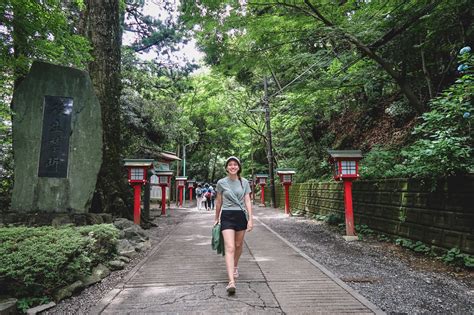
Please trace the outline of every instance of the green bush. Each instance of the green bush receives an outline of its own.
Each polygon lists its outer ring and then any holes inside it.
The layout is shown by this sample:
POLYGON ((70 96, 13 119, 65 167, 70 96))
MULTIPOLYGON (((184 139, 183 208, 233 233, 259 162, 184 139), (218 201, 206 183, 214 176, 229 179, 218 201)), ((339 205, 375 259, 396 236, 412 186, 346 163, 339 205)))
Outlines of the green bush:
POLYGON ((474 256, 472 256, 468 254, 462 253, 459 248, 452 248, 444 254, 441 258, 445 263, 461 266, 465 266, 469 268, 474 268, 474 256))
POLYGON ((447 264, 463 267, 470 268, 474 268, 474 256, 461 252, 459 248, 453 248, 446 252, 440 256, 439 255, 433 246, 429 246, 419 241, 415 241, 408 239, 403 238, 399 238, 395 240, 396 244, 405 248, 407 248, 416 252, 426 254, 441 260, 447 264))
POLYGON ((402 151, 403 163, 398 166, 398 171, 402 174, 431 179, 469 172, 473 166, 472 145, 473 147, 471 123, 473 110, 474 80, 474 55, 469 52, 459 55, 461 77, 438 97, 433 99, 430 103, 430 111, 422 115, 422 123, 415 128, 415 135, 420 137, 414 144, 402 151))
POLYGON ((400 246, 410 249, 416 252, 422 253, 429 254, 432 252, 432 248, 428 246, 420 241, 416 241, 416 242, 412 240, 403 238, 399 238, 395 240, 395 243, 400 246))
POLYGON ((387 150, 377 146, 374 146, 371 151, 367 153, 364 157, 363 163, 360 164, 360 174, 362 178, 369 179, 374 179, 389 177, 393 177, 397 175, 393 170, 393 166, 401 162, 401 158, 398 151, 392 150, 387 150))
POLYGON ((71 283, 83 275, 88 274, 93 266, 110 258, 115 254, 115 243, 118 236, 118 231, 112 224, 103 224, 83 227, 73 227, 69 226, 56 228, 50 226, 37 228, 15 227, 0 228, 0 293, 9 294, 17 297, 28 296, 39 296, 50 295, 55 289, 71 283))

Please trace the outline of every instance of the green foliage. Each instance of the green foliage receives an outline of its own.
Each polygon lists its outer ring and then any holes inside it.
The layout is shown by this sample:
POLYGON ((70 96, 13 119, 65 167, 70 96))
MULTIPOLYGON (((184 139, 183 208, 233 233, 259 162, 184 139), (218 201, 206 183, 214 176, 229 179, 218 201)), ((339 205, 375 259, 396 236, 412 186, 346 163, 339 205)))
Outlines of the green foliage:
POLYGON ((366 225, 355 225, 356 232, 357 232, 359 236, 363 236, 362 235, 366 236, 370 236, 375 234, 375 231, 371 229, 366 225))
POLYGON ((360 164, 360 174, 362 178, 368 179, 390 177, 396 177, 397 175, 393 170, 394 165, 396 165, 400 160, 399 152, 394 150, 390 150, 384 149, 378 146, 374 146, 369 152, 364 155, 363 163, 360 164))
POLYGON ((214 182, 226 175, 223 166, 226 156, 235 155, 240 157, 243 167, 242 176, 247 177, 251 172, 252 166, 256 172, 258 163, 251 164, 259 156, 251 144, 262 143, 250 133, 248 128, 259 129, 259 124, 255 122, 255 118, 247 110, 253 96, 246 91, 239 83, 218 73, 212 73, 203 75, 195 75, 191 77, 192 88, 182 95, 179 102, 183 109, 183 113, 187 118, 192 126, 187 138, 183 137, 182 143, 194 143, 187 147, 187 175, 200 181, 214 182))
POLYGON ((50 226, 37 228, 17 227, 10 227, 0 228, 0 278, 5 278, 2 290, 19 297, 30 295, 35 297, 49 295, 57 288, 73 282, 81 276, 89 273, 92 267, 111 258, 115 253, 115 243, 118 236, 118 230, 111 224, 98 225, 79 227, 65 227, 55 228, 50 226))
POLYGON ((383 242, 390 242, 391 240, 392 239, 388 236, 384 234, 378 234, 377 237, 378 241, 383 242))
POLYGON ((471 125, 472 115, 474 111, 472 100, 474 93, 474 56, 471 52, 459 56, 460 62, 465 68, 461 77, 438 97, 433 99, 430 103, 430 111, 421 116, 421 123, 414 129, 414 134, 417 138, 414 143, 400 150, 391 150, 375 147, 367 153, 361 166, 361 174, 366 178, 395 177, 414 177, 423 178, 435 183, 437 179, 457 174, 468 173, 474 169, 474 162, 472 154, 473 141, 471 125))
POLYGON ((13 161, 12 142, 12 138, 11 129, 9 125, 9 118, 5 117, 0 117, 0 212, 4 211, 9 208, 11 196, 11 192, 13 187, 13 161), (2 125, 5 126, 6 131, 4 129, 2 133, 2 125))
POLYGON ((46 304, 50 302, 49 298, 45 296, 41 297, 27 297, 18 299, 18 303, 17 306, 19 310, 23 313, 25 313, 28 309, 38 305, 46 304))
POLYGON ((124 87, 121 98, 121 124, 122 128, 121 137, 124 156, 140 158, 146 156, 156 158, 157 147, 174 151, 173 144, 181 141, 188 134, 192 133, 193 127, 184 112, 182 107, 177 105, 177 100, 190 88, 185 73, 157 66, 154 62, 140 61, 131 49, 122 49, 122 79, 124 87))
POLYGON ((445 263, 461 266, 465 266, 469 268, 474 268, 474 256, 467 254, 461 252, 459 248, 452 248, 444 254, 441 258, 445 263))
POLYGON ((130 32, 125 36, 131 42, 127 44, 127 49, 138 53, 147 52, 157 52, 153 62, 163 68, 189 72, 196 68, 196 66, 184 58, 179 59, 177 52, 182 44, 187 43, 186 32, 179 24, 179 20, 174 18, 176 17, 177 5, 174 1, 163 0, 155 4, 160 6, 158 17, 154 14, 148 15, 144 8, 147 3, 143 0, 138 1, 134 0, 121 0, 120 5, 124 16, 122 26, 125 32, 130 32), (128 35, 133 34, 133 37, 128 35))
MULTIPOLYGON (((404 92, 396 81, 372 59, 363 57, 342 33, 351 34, 363 43, 376 45, 376 54, 390 64, 423 103, 455 80, 455 65, 451 62, 452 52, 465 42, 467 38, 472 39, 472 32, 468 31, 469 19, 470 5, 468 0, 438 3, 397 36, 385 36, 413 20, 415 15, 427 8, 427 2, 373 1, 344 1, 336 4, 327 2, 313 3, 314 7, 336 27, 323 26, 322 21, 307 13, 312 10, 303 2, 266 1, 243 4, 237 1, 221 1, 206 0, 198 2, 185 2, 182 7, 182 21, 195 33, 200 47, 206 54, 206 61, 214 71, 234 78, 251 93, 261 99, 263 76, 269 77, 269 95, 278 91, 284 85, 284 91, 270 98, 274 149, 278 167, 290 167, 298 169, 297 180, 301 181, 328 176, 327 148, 351 149, 363 146, 369 150, 374 144, 379 146, 369 157, 370 161, 364 171, 366 177, 425 176, 433 169, 421 169, 410 162, 413 156, 427 154, 427 149, 413 147, 414 154, 402 152, 400 147, 386 149, 386 135, 379 137, 372 129, 381 113, 400 128, 412 118, 415 112, 412 105, 401 96, 404 92), (357 111, 361 113, 360 131, 347 127, 354 122, 341 116, 350 116, 357 111), (361 140, 371 134, 367 142, 361 140), (303 73, 299 79, 292 81, 303 73)), ((431 151, 433 156, 454 157, 452 165, 462 172, 466 168, 458 163, 467 156, 463 141, 451 132, 440 136, 444 142, 431 151), (446 147, 452 147, 451 152, 446 152, 446 147)), ((265 150, 265 141, 248 141, 241 144, 243 151, 250 152, 248 145, 259 146, 258 150, 265 150)), ((249 106, 244 102, 238 102, 233 110, 249 106)), ((261 107, 260 101, 253 99, 253 108, 261 107)), ((223 94, 232 94, 233 90, 223 89, 223 94)), ((436 172, 440 174, 452 174, 452 168, 446 172, 436 172)), ((250 129, 254 136, 261 137, 254 129, 250 129)), ((430 166, 440 163, 429 160, 430 166)))
POLYGON ((401 152, 404 159, 403 164, 397 167, 402 174, 411 175, 415 177, 434 178, 444 177, 467 172, 474 167, 472 152, 473 140, 471 126, 472 114, 474 110, 473 104, 474 86, 474 54, 467 53, 460 56, 460 62, 467 67, 460 78, 439 97, 433 99, 430 103, 431 110, 422 116, 422 123, 416 127, 415 132, 420 138, 412 145, 401 152))
POLYGON ((413 241, 409 239, 401 238, 397 238, 395 241, 396 244, 403 247, 410 249, 416 252, 422 253, 426 253, 427 254, 432 252, 432 248, 423 243, 419 241, 413 241))

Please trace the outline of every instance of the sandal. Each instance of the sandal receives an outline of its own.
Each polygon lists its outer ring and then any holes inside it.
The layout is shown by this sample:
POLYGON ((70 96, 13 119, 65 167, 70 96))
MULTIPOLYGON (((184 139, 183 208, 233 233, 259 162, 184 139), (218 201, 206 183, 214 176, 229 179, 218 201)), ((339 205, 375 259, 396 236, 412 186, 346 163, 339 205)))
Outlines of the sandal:
POLYGON ((238 267, 234 267, 234 278, 238 278, 239 276, 239 274, 238 267))
POLYGON ((227 293, 230 295, 236 294, 235 293, 236 290, 235 283, 234 281, 230 281, 226 288, 227 293))

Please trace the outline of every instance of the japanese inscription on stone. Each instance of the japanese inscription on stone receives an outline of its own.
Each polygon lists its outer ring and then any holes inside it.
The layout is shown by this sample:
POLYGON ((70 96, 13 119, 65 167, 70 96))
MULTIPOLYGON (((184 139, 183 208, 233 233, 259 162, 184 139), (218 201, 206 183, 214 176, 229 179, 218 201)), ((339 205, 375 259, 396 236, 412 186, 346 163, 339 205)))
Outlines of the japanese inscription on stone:
POLYGON ((73 104, 73 99, 68 97, 50 96, 44 96, 44 102, 43 119, 42 136, 38 174, 38 177, 43 177, 66 178, 68 166, 69 141, 71 130, 71 119, 73 104))

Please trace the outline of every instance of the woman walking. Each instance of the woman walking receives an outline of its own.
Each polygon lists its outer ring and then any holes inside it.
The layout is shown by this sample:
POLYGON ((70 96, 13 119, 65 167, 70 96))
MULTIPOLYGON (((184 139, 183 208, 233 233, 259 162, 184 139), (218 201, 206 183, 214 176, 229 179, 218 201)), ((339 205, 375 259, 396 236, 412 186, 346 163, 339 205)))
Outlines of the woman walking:
POLYGON ((228 175, 218 181, 216 188, 217 195, 216 201, 215 224, 221 222, 221 229, 224 240, 226 266, 229 282, 226 289, 229 294, 234 294, 236 290, 235 279, 239 277, 238 264, 242 249, 245 232, 253 230, 253 221, 250 197, 250 187, 248 181, 240 176, 242 170, 240 161, 236 156, 231 156, 226 161, 225 168, 228 175))

